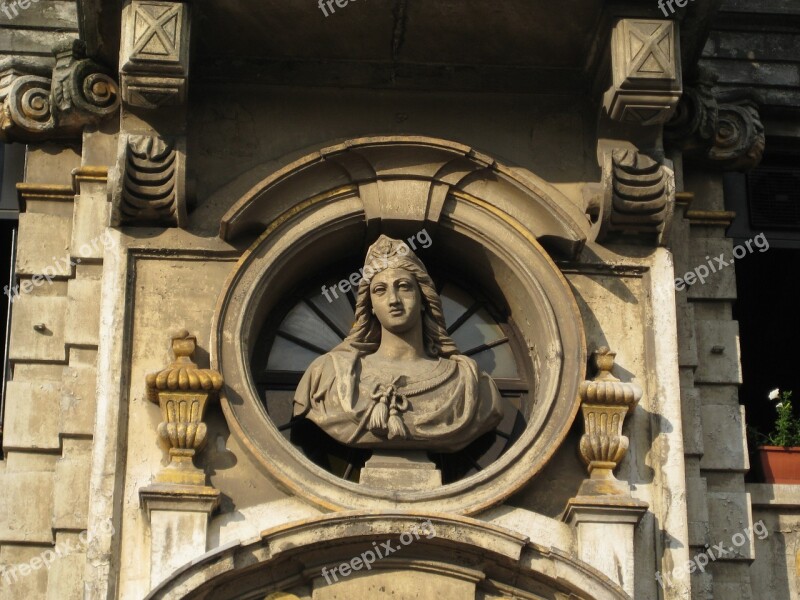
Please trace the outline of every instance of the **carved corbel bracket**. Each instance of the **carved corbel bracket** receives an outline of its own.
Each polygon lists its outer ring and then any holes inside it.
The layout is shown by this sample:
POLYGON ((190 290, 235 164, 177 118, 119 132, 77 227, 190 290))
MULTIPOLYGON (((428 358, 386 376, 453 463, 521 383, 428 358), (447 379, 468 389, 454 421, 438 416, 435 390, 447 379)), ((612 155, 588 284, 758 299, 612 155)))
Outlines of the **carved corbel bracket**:
POLYGON ((580 441, 580 454, 587 467, 591 480, 600 484, 593 486, 607 494, 629 494, 627 487, 617 480, 613 473, 627 452, 629 445, 629 439, 621 433, 625 418, 635 408, 642 396, 642 388, 634 383, 623 383, 612 374, 616 354, 604 347, 594 352, 592 359, 597 370, 597 374, 593 380, 583 382, 580 387, 581 407, 584 420, 585 432, 580 441))
POLYGON ((109 186, 112 202, 111 226, 134 225, 160 227, 185 227, 187 223, 186 162, 185 137, 166 138, 153 134, 121 134, 119 138, 119 148, 117 165, 110 174, 109 186))
POLYGON ((684 158, 727 170, 748 170, 758 165, 763 155, 765 147, 765 132, 756 103, 747 99, 725 101, 725 97, 714 93, 712 77, 703 73, 703 78, 694 86, 687 89, 675 115, 664 128, 664 138, 669 145, 683 152, 684 158))
POLYGON ((604 95, 604 107, 608 115, 616 121, 646 126, 662 124, 669 120, 676 108, 682 92, 679 44, 676 22, 668 20, 634 19, 626 18, 619 20, 613 30, 611 39, 612 85, 604 95))
POLYGON ((162 419, 157 431, 162 444, 168 449, 170 462, 155 478, 155 484, 205 487, 205 473, 193 465, 193 457, 206 445, 207 427, 203 420, 208 404, 217 399, 224 380, 218 372, 200 368, 192 361, 196 347, 196 338, 184 330, 172 338, 172 348, 175 358, 174 362, 162 371, 148 375, 146 379, 148 400, 160 406, 162 419))
POLYGON ((675 187, 674 174, 671 169, 649 157, 634 150, 615 149, 605 155, 603 168, 604 176, 604 190, 602 216, 598 241, 607 241, 616 235, 627 236, 634 234, 655 240, 657 244, 667 244, 675 200, 675 187))
POLYGON ((86 48, 83 42, 74 40, 55 48, 55 66, 51 70, 42 65, 16 58, 0 62, 0 142, 26 142, 57 138, 79 136, 85 126, 97 123, 115 113, 119 106, 119 94, 117 84, 106 69, 86 56, 86 48))
POLYGON ((186 98, 188 81, 190 32, 189 7, 187 3, 170 1, 134 0, 125 10, 123 18, 123 36, 120 66, 123 99, 127 105, 149 109, 153 109, 163 106, 174 106, 183 104, 186 98))

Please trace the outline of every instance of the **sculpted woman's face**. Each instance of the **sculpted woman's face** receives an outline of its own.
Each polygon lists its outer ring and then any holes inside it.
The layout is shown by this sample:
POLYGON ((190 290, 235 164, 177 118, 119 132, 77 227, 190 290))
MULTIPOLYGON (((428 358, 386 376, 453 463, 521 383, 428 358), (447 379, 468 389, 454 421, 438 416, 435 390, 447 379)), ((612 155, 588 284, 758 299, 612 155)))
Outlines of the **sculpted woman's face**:
POLYGON ((414 275, 404 269, 398 268, 389 268, 375 275, 370 283, 370 298, 375 315, 384 328, 393 333, 400 334, 419 326, 421 322, 422 300, 420 289, 414 275))

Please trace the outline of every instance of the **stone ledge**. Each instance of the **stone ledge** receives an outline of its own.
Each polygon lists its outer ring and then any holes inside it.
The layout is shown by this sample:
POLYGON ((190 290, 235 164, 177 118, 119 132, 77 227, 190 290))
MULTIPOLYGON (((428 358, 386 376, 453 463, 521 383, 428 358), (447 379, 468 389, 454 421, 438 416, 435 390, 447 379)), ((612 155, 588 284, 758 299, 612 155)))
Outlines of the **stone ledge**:
POLYGON ((800 485, 786 484, 745 484, 746 492, 751 495, 751 503, 752 507, 764 507, 772 509, 787 508, 800 510, 800 485))

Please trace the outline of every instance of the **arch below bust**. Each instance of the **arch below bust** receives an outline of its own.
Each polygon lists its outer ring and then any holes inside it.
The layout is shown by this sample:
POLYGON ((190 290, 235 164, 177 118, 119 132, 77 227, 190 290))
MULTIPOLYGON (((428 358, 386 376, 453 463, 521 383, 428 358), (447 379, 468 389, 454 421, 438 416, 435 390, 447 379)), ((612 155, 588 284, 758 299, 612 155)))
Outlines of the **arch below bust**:
POLYGON ((367 223, 400 221, 436 224, 448 193, 461 192, 482 199, 523 223, 544 247, 569 259, 576 257, 586 242, 591 226, 585 214, 557 189, 533 174, 509 167, 468 146, 451 141, 419 136, 386 136, 354 139, 313 152, 279 169, 251 188, 222 218, 219 235, 228 242, 260 234, 278 217, 309 198, 350 191, 362 200, 367 223), (426 203, 408 203, 409 198, 425 197, 426 203))
POLYGON ((472 589, 474 598, 488 591, 491 597, 513 597, 535 599, 559 597, 600 600, 626 600, 630 597, 618 586, 592 567, 559 550, 542 546, 515 532, 466 517, 407 512, 377 515, 370 512, 347 512, 328 515, 266 530, 256 541, 233 543, 208 553, 177 571, 148 595, 145 600, 238 600, 244 598, 262 598, 274 592, 296 590, 306 594, 328 587, 321 570, 329 570, 389 541, 398 549, 392 555, 375 561, 369 570, 359 570, 341 581, 349 586, 348 592, 360 585, 370 585, 370 577, 392 585, 404 575, 410 575, 421 587, 429 577, 432 582, 444 582, 460 600, 472 589), (422 535, 413 536, 415 526, 422 535), (404 533, 409 541, 400 543, 404 533))

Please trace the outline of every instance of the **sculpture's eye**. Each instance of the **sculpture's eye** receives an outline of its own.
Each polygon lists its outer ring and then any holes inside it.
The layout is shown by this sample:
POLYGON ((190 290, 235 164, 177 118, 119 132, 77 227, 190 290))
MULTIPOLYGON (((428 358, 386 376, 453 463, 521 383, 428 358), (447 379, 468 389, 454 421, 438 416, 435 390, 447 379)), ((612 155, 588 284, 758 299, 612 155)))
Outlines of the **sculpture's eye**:
POLYGON ((376 284, 376 285, 372 287, 372 292, 373 294, 380 295, 386 292, 386 288, 385 284, 376 284))

